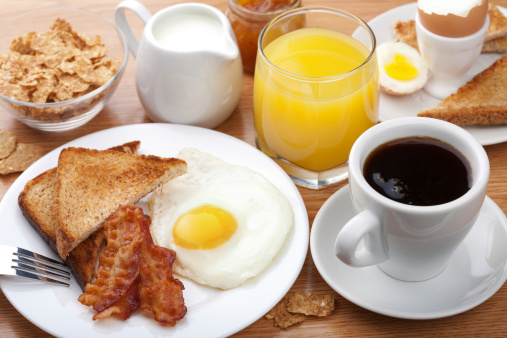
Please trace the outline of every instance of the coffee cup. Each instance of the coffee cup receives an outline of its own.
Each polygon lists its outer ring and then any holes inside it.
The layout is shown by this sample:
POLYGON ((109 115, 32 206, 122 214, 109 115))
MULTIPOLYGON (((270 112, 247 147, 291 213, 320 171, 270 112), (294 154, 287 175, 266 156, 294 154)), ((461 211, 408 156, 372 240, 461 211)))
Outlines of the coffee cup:
POLYGON ((194 125, 209 128, 215 128, 227 119, 233 112, 240 98, 243 74, 241 58, 234 33, 230 24, 224 13, 209 5, 197 3, 186 3, 174 5, 161 10, 152 16, 146 7, 136 0, 127 0, 120 3, 115 10, 115 21, 125 33, 130 51, 136 59, 136 85, 139 98, 149 117, 156 122, 162 122, 194 125), (126 17, 126 10, 130 10, 140 18, 145 25, 140 41, 136 38, 126 17))
MULTIPOLYGON (((413 117, 395 119, 383 122, 371 128, 361 135, 352 147, 349 159, 349 177, 350 191, 356 215, 345 224, 338 234, 335 243, 335 253, 340 260, 353 267, 362 267, 376 265, 387 274, 397 279, 405 281, 421 281, 433 278, 444 270, 452 255, 464 239, 475 222, 485 198, 489 174, 489 160, 484 149, 471 134, 460 127, 444 121, 428 118, 413 117), (406 139, 431 140, 448 147, 461 157, 464 167, 468 166, 469 186, 462 195, 441 204, 420 205, 406 204, 382 195, 369 183, 364 175, 365 164, 374 153, 386 145, 406 139)), ((446 189, 446 185, 436 182, 435 187, 439 189, 446 189)), ((412 164, 409 159, 399 165, 412 164)), ((414 189, 412 193, 416 196, 421 193, 414 189)), ((443 164, 445 170, 453 170, 443 164)))

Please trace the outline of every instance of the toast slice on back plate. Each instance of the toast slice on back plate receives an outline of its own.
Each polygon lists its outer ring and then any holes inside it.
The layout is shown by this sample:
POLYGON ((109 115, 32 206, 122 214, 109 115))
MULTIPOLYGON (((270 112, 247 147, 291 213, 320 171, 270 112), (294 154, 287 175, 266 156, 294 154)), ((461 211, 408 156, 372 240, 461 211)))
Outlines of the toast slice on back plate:
POLYGON ((471 80, 433 108, 426 109, 420 112, 417 116, 424 117, 430 117, 444 120, 459 125, 494 125, 507 124, 507 92, 505 89, 507 86, 507 55, 501 57, 487 69, 477 75, 471 80))
POLYGON ((488 6, 488 13, 490 20, 489 26, 488 27, 488 31, 486 36, 485 41, 496 39, 507 35, 507 19, 498 8, 495 4, 489 3, 488 6))
POLYGON ((162 184, 186 172, 186 163, 182 160, 174 158, 164 158, 148 155, 137 155, 110 150, 97 150, 71 147, 62 150, 58 161, 56 193, 56 212, 57 218, 56 243, 59 254, 64 260, 71 251, 92 234, 101 228, 108 216, 122 205, 134 204, 162 184))
MULTIPOLYGON (((53 168, 44 172, 27 183, 18 198, 18 203, 22 212, 29 223, 41 236, 50 246, 58 254, 56 246, 56 224, 57 222, 55 209, 56 205, 56 190, 57 168, 53 168)), ((74 277, 83 290, 86 283, 91 282, 95 269, 96 261, 104 244, 104 234, 101 229, 93 234, 79 245, 67 256, 67 261, 74 277)), ((134 141, 109 149, 131 153, 135 153, 139 147, 140 141, 134 141)))
MULTIPOLYGON (((503 53, 507 52, 507 19, 498 8, 498 7, 490 3, 488 9, 488 14, 490 18, 490 22, 484 44, 483 43, 482 53, 503 53)), ((396 41, 408 44, 418 50, 418 46, 416 33, 415 22, 413 19, 408 21, 396 21, 393 25, 393 33, 396 41)))

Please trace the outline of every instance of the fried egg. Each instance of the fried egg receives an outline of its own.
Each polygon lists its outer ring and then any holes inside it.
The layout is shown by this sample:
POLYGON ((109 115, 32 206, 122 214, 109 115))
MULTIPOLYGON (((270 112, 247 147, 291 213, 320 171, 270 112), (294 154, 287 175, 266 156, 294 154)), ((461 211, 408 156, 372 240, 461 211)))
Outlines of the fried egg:
POLYGON ((394 95, 404 95, 412 93, 424 87, 427 81, 428 75, 428 68, 424 60, 417 50, 407 44, 400 42, 388 42, 379 45, 377 49, 379 68, 379 84, 381 89, 385 92, 394 95))
POLYGON ((151 195, 148 202, 152 222, 151 227, 152 236, 157 244, 174 250, 177 257, 173 266, 174 273, 204 285, 226 290, 239 286, 247 280, 261 273, 274 259, 282 247, 294 223, 292 208, 286 197, 262 175, 246 167, 234 165, 208 154, 192 148, 184 148, 177 157, 187 161, 187 173, 166 183, 151 195))

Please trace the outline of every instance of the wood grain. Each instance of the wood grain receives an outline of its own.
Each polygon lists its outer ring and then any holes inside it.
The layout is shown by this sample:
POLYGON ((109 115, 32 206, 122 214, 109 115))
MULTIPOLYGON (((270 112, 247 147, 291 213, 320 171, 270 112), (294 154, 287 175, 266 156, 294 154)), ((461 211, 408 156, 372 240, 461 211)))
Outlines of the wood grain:
MULTIPOLYGON (((239 337, 281 337, 350 336, 372 337, 411 336, 431 337, 438 336, 505 336, 507 331, 507 286, 503 287, 487 301, 477 307, 462 314, 437 320, 418 321, 397 319, 373 313, 357 306, 336 294, 336 310, 327 318, 309 318, 304 322, 286 330, 281 330, 273 326, 273 322, 263 317, 234 336, 239 337)), ((15 134, 20 142, 38 143, 48 152, 59 146, 84 135, 117 126, 139 123, 150 123, 139 101, 135 87, 135 58, 130 58, 125 74, 116 92, 103 111, 86 125, 70 132, 54 133, 36 131, 15 120, 8 112, 0 108, 0 129, 6 129, 15 134)), ((72 1, 68 0, 1 0, 0 5, 0 22, 31 9, 43 7, 78 7, 92 11, 114 20, 114 8, 120 1, 102 0, 72 1)), ((253 77, 245 74, 241 99, 233 115, 223 124, 215 129, 254 145, 254 135, 252 111, 253 77)), ((485 146, 491 163, 491 176, 487 193, 505 213, 507 209, 507 143, 485 146)), ((0 293, 0 337, 51 337, 19 314, 2 293, 0 293)), ((348 1, 326 0, 303 0, 303 5, 324 5, 340 8, 353 13, 367 21, 388 10, 412 1, 400 0, 364 0, 348 1)), ((309 250, 304 266, 291 291, 312 291, 320 293, 335 293, 324 281, 317 270, 309 250)), ((329 188, 318 191, 299 188, 307 209, 310 225, 324 201, 345 184, 340 184, 329 188)), ((145 4, 152 14, 167 6, 185 1, 169 0, 144 0, 145 4)), ((0 176, 0 193, 2 197, 19 175, 0 176)), ((226 0, 204 0, 223 11, 226 7, 226 0)), ((135 32, 139 37, 143 26, 136 18, 129 18, 133 23, 135 32)), ((496 0, 496 4, 507 8, 507 0, 496 0)))

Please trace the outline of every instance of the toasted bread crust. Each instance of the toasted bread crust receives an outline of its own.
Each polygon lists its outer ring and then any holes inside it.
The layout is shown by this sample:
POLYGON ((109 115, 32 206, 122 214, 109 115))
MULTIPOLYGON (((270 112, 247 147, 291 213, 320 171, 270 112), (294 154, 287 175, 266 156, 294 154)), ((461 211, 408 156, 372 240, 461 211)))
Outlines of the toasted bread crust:
POLYGON ((477 75, 455 93, 446 98, 436 106, 422 111, 417 115, 421 117, 430 117, 445 120, 452 123, 460 125, 494 125, 507 124, 507 93, 505 89, 507 86, 507 55, 501 57, 487 69, 477 75))
POLYGON ((488 13, 490 20, 489 26, 488 27, 488 31, 485 40, 486 41, 492 40, 507 35, 507 19, 498 8, 495 4, 489 3, 488 6, 488 13))
POLYGON ((410 20, 408 21, 396 21, 393 26, 393 32, 396 42, 402 42, 407 44, 419 51, 414 20, 410 20))
POLYGON ((18 204, 22 212, 32 227, 34 227, 45 241, 56 251, 56 244, 54 232, 55 230, 54 226, 56 222, 53 211, 54 211, 53 205, 56 180, 56 168, 52 168, 44 172, 33 179, 27 182, 23 190, 18 197, 18 204))
MULTIPOLYGON (((482 49, 482 53, 502 53, 507 52, 507 19, 498 8, 498 7, 490 3, 488 9, 488 14, 490 17, 490 23, 488 27, 488 31, 482 49)), ((415 24, 415 20, 411 20, 407 21, 396 21, 393 25, 393 32, 396 42, 403 42, 413 47, 417 50, 419 50, 418 45, 415 24)))
POLYGON ((58 223, 58 230, 56 234, 58 252, 62 258, 66 258, 69 252, 101 227, 106 218, 121 205, 134 204, 157 187, 171 179, 186 172, 186 163, 180 159, 170 158, 162 158, 150 155, 136 155, 109 150, 102 151, 83 148, 65 148, 60 154, 57 170, 57 203, 56 207, 58 223))
MULTIPOLYGON (((52 168, 42 173, 28 182, 18 197, 18 204, 23 214, 29 223, 51 247, 55 253, 58 253, 56 246, 56 222, 57 222, 55 210, 56 204, 56 182, 57 168, 52 168)), ((94 273, 97 259, 104 245, 104 235, 103 231, 97 231, 84 241, 71 252, 67 258, 67 262, 71 269, 73 275, 80 287, 84 290, 84 286, 92 280, 94 273)), ((133 141, 110 149, 124 152, 135 153, 138 149, 140 145, 140 141, 133 141)))

